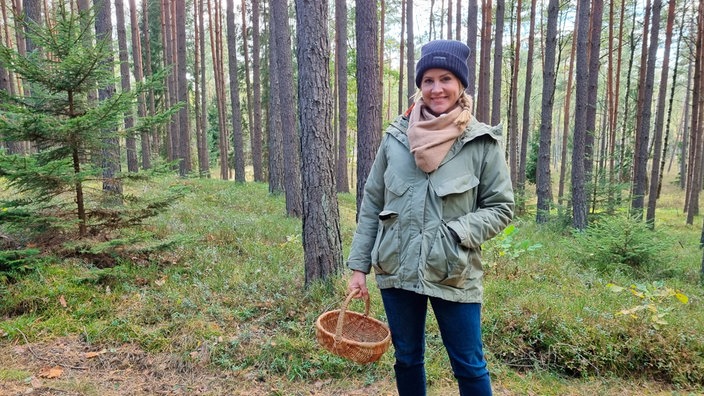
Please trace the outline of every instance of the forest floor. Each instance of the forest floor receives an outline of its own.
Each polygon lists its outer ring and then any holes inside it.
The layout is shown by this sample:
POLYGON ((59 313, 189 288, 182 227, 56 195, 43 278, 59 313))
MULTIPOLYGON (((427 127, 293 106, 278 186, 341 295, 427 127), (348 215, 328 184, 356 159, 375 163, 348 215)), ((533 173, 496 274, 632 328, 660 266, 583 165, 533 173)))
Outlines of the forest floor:
MULTIPOLYGON (((167 354, 147 353, 136 345, 126 344, 117 347, 96 350, 95 346, 82 341, 77 336, 69 336, 36 343, 6 344, 0 347, 4 377, 0 378, 0 396, 31 395, 54 396, 86 396, 90 395, 111 396, 184 395, 238 395, 242 396, 291 395, 329 396, 338 395, 366 395, 389 396, 397 394, 391 376, 372 383, 360 379, 327 380, 310 383, 288 381, 284 378, 264 378, 252 371, 216 371, 203 367, 179 367, 177 360, 167 354)), ((636 383, 617 380, 610 382, 600 379, 592 381, 571 379, 570 392, 555 393, 565 395, 616 395, 625 396, 648 395, 696 395, 687 391, 679 392, 667 385, 655 382, 644 382, 636 383)), ((510 390, 511 382, 505 383, 499 378, 493 382, 494 395, 503 396, 533 395, 538 396, 542 394, 525 388, 510 390)), ((428 393, 432 396, 457 395, 452 383, 441 383, 431 385, 428 393)))

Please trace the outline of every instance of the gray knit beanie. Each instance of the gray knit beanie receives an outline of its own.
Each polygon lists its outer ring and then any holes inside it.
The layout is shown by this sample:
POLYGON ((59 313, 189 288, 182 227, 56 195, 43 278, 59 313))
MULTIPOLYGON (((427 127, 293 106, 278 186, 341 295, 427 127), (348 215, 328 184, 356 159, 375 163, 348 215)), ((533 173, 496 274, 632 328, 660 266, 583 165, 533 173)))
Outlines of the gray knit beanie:
POLYGON ((468 86, 468 76, 469 72, 467 62, 470 50, 468 46, 460 41, 452 40, 434 40, 424 45, 421 50, 421 57, 416 65, 416 74, 415 78, 416 86, 420 88, 423 75, 426 70, 436 68, 444 69, 452 72, 458 78, 465 88, 468 86))

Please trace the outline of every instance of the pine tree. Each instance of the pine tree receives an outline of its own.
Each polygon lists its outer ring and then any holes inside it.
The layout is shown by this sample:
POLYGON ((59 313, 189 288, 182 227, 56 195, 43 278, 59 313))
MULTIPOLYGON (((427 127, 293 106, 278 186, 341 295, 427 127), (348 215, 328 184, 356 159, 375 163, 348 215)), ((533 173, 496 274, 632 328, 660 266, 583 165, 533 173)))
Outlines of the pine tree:
MULTIPOLYGON (((116 226, 144 217, 145 212, 128 214, 120 208, 106 207, 100 203, 111 201, 100 188, 88 188, 103 182, 102 172, 99 166, 106 141, 116 139, 122 134, 140 131, 162 121, 167 114, 139 119, 132 131, 116 130, 122 115, 134 105, 139 94, 155 84, 139 85, 133 90, 122 92, 100 102, 87 100, 90 93, 113 82, 114 63, 104 62, 111 57, 110 46, 103 40, 94 40, 92 31, 83 27, 91 26, 90 13, 69 10, 64 2, 59 2, 52 16, 54 20, 51 30, 26 20, 27 31, 38 48, 33 54, 24 55, 0 43, 0 63, 18 75, 31 86, 31 96, 13 96, 6 92, 0 92, 0 136, 7 141, 32 141, 37 150, 27 155, 19 155, 0 153, 0 176, 6 178, 10 187, 16 189, 20 198, 3 203, 3 221, 13 220, 27 227, 51 229, 61 226, 70 232, 70 226, 77 225, 79 238, 101 227, 116 226)), ((115 174, 114 178, 121 178, 125 175, 115 174)))

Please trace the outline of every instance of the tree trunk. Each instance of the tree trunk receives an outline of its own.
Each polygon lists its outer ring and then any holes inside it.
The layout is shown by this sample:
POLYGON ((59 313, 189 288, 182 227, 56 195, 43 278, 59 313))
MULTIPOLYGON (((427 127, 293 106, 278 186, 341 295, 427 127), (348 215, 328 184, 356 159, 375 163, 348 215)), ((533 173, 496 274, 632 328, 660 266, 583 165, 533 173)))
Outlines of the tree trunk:
POLYGON ((704 137, 704 94, 701 93, 704 86, 704 62, 702 59, 704 55, 704 3, 700 1, 697 27, 698 31, 696 40, 695 51, 696 51, 693 82, 692 99, 692 112, 690 148, 690 167, 689 174, 692 175, 688 184, 688 189, 687 202, 688 202, 686 223, 691 225, 695 216, 699 214, 699 197, 701 186, 702 159, 704 156, 702 152, 702 140, 704 137))
POLYGON ((407 32, 406 40, 407 48, 406 64, 407 70, 407 83, 408 103, 409 107, 413 102, 413 96, 416 91, 415 80, 415 61, 414 28, 413 5, 413 0, 407 0, 406 16, 407 32))
POLYGON ((496 25, 494 54, 493 75, 494 76, 492 89, 491 120, 491 125, 496 125, 500 123, 501 117, 502 73, 503 61, 502 63, 503 53, 503 44, 504 24, 505 4, 504 0, 496 0, 496 25))
MULTIPOLYGON (((685 93, 685 97, 683 105, 684 111, 682 118, 682 143, 680 151, 680 168, 679 172, 680 178, 680 187, 683 191, 687 188, 688 174, 688 158, 689 148, 688 146, 690 138, 689 133, 689 124, 690 120, 689 116, 689 112, 692 106, 690 104, 690 96, 693 85, 693 66, 695 62, 689 61, 688 72, 685 93)), ((687 212, 687 193, 685 190, 685 203, 684 212, 687 212)))
POLYGON ((650 43, 647 58, 646 72, 644 84, 641 88, 642 89, 643 105, 639 117, 640 121, 636 139, 636 150, 634 154, 634 162, 635 168, 633 182, 633 193, 631 205, 631 214, 638 219, 642 219, 643 215, 644 199, 647 180, 648 144, 650 123, 655 69, 658 43, 661 0, 654 0, 652 7, 652 30, 650 36, 650 43))
MULTIPOLYGON (((122 184, 116 176, 120 171, 120 147, 118 138, 113 138, 114 130, 105 131, 105 135, 112 137, 105 139, 105 146, 102 151, 101 156, 102 178, 103 176, 102 187, 103 191, 108 197, 108 201, 114 204, 118 204, 121 202, 122 184)), ((96 9, 95 24, 96 38, 99 40, 105 40, 108 47, 112 48, 112 36, 111 3, 108 1, 101 1, 93 4, 96 9)), ((98 100, 104 101, 112 97, 115 91, 115 87, 111 84, 98 90, 98 100)), ((112 67, 113 61, 112 57, 105 60, 105 67, 112 67)))
POLYGON ((477 104, 476 115, 476 119, 482 122, 490 122, 490 94, 489 90, 490 74, 490 57, 491 53, 490 49, 491 41, 491 13, 492 5, 491 0, 482 0, 482 26, 479 69, 478 78, 478 93, 475 101, 477 104))
POLYGON ((251 70, 248 41, 248 31, 246 14, 247 9, 246 0, 242 0, 241 4, 242 22, 242 50, 244 58, 244 69, 246 100, 245 106, 247 118, 247 123, 250 139, 250 149, 253 150, 257 143, 256 142, 253 130, 253 102, 252 85, 250 76, 251 70))
MULTIPOLYGON (((220 176, 222 180, 229 180, 230 176, 228 155, 229 151, 229 140, 227 135, 226 120, 226 102, 224 88, 224 79, 222 45, 221 14, 221 5, 220 1, 215 0, 215 6, 208 0, 209 29, 214 80, 216 93, 216 105, 218 113, 218 139, 220 167, 220 176)), ((232 8, 231 0, 228 0, 228 8, 232 8)))
POLYGON ((603 14, 603 0, 593 0, 591 7, 590 33, 589 54, 589 74, 586 113, 585 153, 584 162, 585 183, 592 182, 594 187, 594 199, 596 199, 596 180, 592 180, 593 171, 595 132, 596 134, 596 115, 600 60, 600 52, 601 34, 603 14))
POLYGON ((576 83, 574 128, 572 162, 572 193, 573 227, 580 231, 587 228, 587 200, 585 186, 586 179, 584 166, 586 123, 586 112, 588 88, 588 66, 587 49, 589 37, 589 22, 590 2, 586 0, 579 0, 576 30, 577 38, 576 61, 576 83))
POLYGON ((291 36, 288 17, 287 0, 272 0, 270 4, 276 26, 274 30, 277 35, 273 38, 277 49, 279 87, 278 91, 280 100, 283 137, 286 207, 287 215, 294 217, 302 217, 302 200, 300 158, 300 140, 297 125, 294 104, 295 106, 293 68, 291 42, 291 36))
POLYGON ((542 97, 540 138, 536 179, 537 208, 536 223, 545 223, 549 220, 551 197, 550 162, 550 156, 552 133, 552 117, 555 88, 555 54, 557 46, 557 22, 559 11, 559 0, 550 0, 548 7, 548 15, 543 72, 543 88, 542 97))
MULTIPOLYGON (((447 13, 447 39, 450 40, 453 38, 452 25, 453 20, 452 19, 453 2, 452 0, 448 0, 447 13)), ((458 4, 459 2, 461 0, 458 0, 458 4)))
MULTIPOLYGON (((525 196, 526 168, 527 154, 531 123, 530 120, 530 113, 532 93, 533 67, 533 59, 534 53, 536 0, 532 0, 531 3, 529 32, 528 43, 528 50, 526 63, 525 84, 525 89, 523 101, 523 115, 518 176, 518 196, 525 196)), ((526 208, 524 204, 525 200, 520 200, 518 212, 522 212, 526 208)))
MULTIPOLYGON (((171 19, 171 8, 169 0, 161 0, 161 34, 163 53, 163 64, 164 68, 170 71, 166 80, 165 90, 166 89, 164 98, 166 107, 170 107, 176 104, 176 94, 175 75, 176 73, 173 52, 172 28, 171 19)), ((176 156, 178 132, 177 115, 173 115, 170 122, 166 124, 166 132, 165 139, 167 160, 171 162, 175 160, 176 156)))
POLYGON ((455 40, 460 41, 461 41, 461 26, 462 28, 461 21, 462 21, 461 14, 461 6, 462 2, 461 0, 457 0, 456 6, 455 29, 455 40))
POLYGON ((567 86, 565 94, 565 100, 563 110, 563 119, 562 134, 560 170, 558 188, 558 205, 559 211, 563 206, 563 201, 568 160, 567 159, 568 138, 570 134, 570 124, 571 98, 574 73, 574 67, 577 44, 577 31, 575 29, 572 35, 572 39, 571 52, 567 76, 567 86))
POLYGON ((186 41, 186 4, 185 0, 175 0, 175 15, 176 37, 177 49, 176 53, 178 65, 177 72, 178 72, 177 83, 178 101, 184 105, 179 112, 179 130, 180 134, 179 139, 179 172, 180 176, 184 177, 192 172, 190 124, 189 119, 189 102, 187 72, 186 41))
POLYGON ((646 213, 646 222, 652 227, 654 227, 656 203, 660 184, 661 174, 661 159, 665 157, 662 151, 663 129, 669 67, 669 56, 672 39, 672 33, 674 24, 675 10, 675 2, 670 0, 668 8, 668 16, 666 24, 665 43, 661 73, 656 115, 654 134, 654 146, 649 191, 647 212, 646 213))
MULTIPOLYGON (((234 174, 235 181, 243 183, 246 181, 244 145, 244 140, 242 126, 242 117, 238 76, 235 17, 234 12, 234 0, 227 0, 227 8, 226 12, 228 55, 228 63, 230 94, 230 100, 232 116, 232 124, 233 128, 232 137, 232 141, 234 153, 234 174)), ((259 171, 261 177, 261 168, 259 171)))
MULTIPOLYGON (((399 68, 398 91, 398 108, 397 113, 399 114, 403 113, 406 102, 404 99, 404 94, 403 83, 405 75, 404 72, 404 54, 405 48, 406 8, 406 0, 401 0, 401 29, 399 51, 399 68)), ((410 97, 410 92, 408 94, 410 97)), ((338 178, 338 183, 340 182, 338 178)))
MULTIPOLYGON (((347 173, 347 142, 348 138, 347 133, 348 114, 347 109, 348 102, 347 59, 347 6, 345 0, 337 0, 335 4, 336 48, 335 54, 336 56, 335 64, 336 76, 335 81, 337 86, 338 120, 338 151, 336 167, 336 187, 338 192, 349 192, 349 179, 347 173)), ((401 42, 403 42, 403 31, 404 27, 402 22, 401 42)), ((399 88, 402 92, 402 84, 400 83, 403 79, 399 79, 399 88)), ((399 105, 402 103, 401 92, 399 95, 399 105)), ((402 70, 402 59, 401 61, 401 72, 402 70)))
POLYGON ((315 280, 328 279, 342 269, 342 245, 338 204, 335 188, 334 133, 332 129, 332 98, 329 82, 329 47, 327 27, 328 6, 327 1, 321 2, 306 0, 296 0, 298 65, 299 85, 298 93, 301 134, 303 193, 303 242, 305 261, 305 285, 310 286, 315 280))
POLYGON ((194 45, 195 49, 194 58, 194 107, 196 139, 199 177, 210 177, 209 158, 209 150, 207 142, 207 124, 205 116, 207 112, 207 108, 205 104, 207 91, 205 82, 204 41, 204 20, 203 15, 206 11, 203 5, 203 0, 194 0, 194 11, 196 16, 194 19, 194 45))
MULTIPOLYGON (((142 7, 144 51, 144 69, 145 77, 152 77, 152 53, 149 12, 149 2, 143 0, 142 7)), ((161 146, 159 136, 155 128, 151 128, 148 134, 150 134, 150 147, 152 152, 159 153, 161 146)), ((149 115, 156 115, 156 102, 154 89, 150 88, 148 92, 148 109, 149 115)))
POLYGON ((260 37, 260 25, 259 20, 260 16, 259 5, 259 0, 251 0, 252 6, 252 66, 253 88, 253 102, 252 104, 253 116, 251 132, 252 138, 252 148, 253 176, 255 181, 263 182, 265 179, 263 174, 262 135, 261 76, 260 37))
POLYGON ((512 76, 510 89, 509 114, 508 153, 508 158, 512 184, 513 188, 517 190, 518 172, 518 86, 518 79, 520 67, 521 16, 522 0, 518 0, 516 6, 516 35, 514 43, 514 56, 512 66, 512 76))
MULTIPOLYGON (((356 14, 357 70, 356 77, 358 84, 357 107, 358 111, 357 124, 357 181, 356 194, 358 215, 364 191, 364 187, 380 142, 381 132, 381 111, 380 107, 381 85, 378 79, 377 44, 378 18, 377 20, 376 0, 356 0, 356 14)), ((408 19, 412 20, 410 14, 408 19)))
MULTIPOLYGON (((116 26, 118 41, 121 83, 122 92, 129 92, 131 88, 129 64, 129 59, 127 47, 127 40, 125 24, 124 7, 123 0, 114 0, 115 8, 116 26)), ((138 166, 136 140, 131 132, 125 138, 127 162, 128 172, 138 172, 138 166)), ((133 109, 130 109, 124 116, 124 126, 126 130, 134 127, 134 122, 133 109)))
MULTIPOLYGON (((134 63, 133 69, 135 82, 140 85, 143 81, 143 70, 142 51, 140 39, 139 28, 136 4, 136 0, 129 0, 132 50, 134 63)), ((142 169, 147 169, 151 168, 151 149, 150 145, 149 134, 143 131, 140 136, 142 169)), ((139 118, 143 118, 147 115, 145 94, 141 93, 138 99, 138 114, 139 118)))
POLYGON ((270 38, 268 47, 269 55, 269 92, 268 96, 269 104, 267 113, 268 117, 268 162, 269 192, 272 194, 279 194, 284 192, 284 172, 283 141, 281 108, 278 91, 280 85, 278 75, 275 71, 279 70, 279 62, 277 58, 277 49, 274 41, 277 36, 276 29, 277 27, 273 17, 274 12, 269 12, 269 36, 270 38))
POLYGON ((467 44, 470 49, 469 57, 467 61, 469 70, 468 77, 468 85, 466 89, 466 93, 471 96, 474 96, 476 92, 476 62, 477 56, 476 56, 478 24, 478 6, 476 1, 468 1, 467 38, 467 44))

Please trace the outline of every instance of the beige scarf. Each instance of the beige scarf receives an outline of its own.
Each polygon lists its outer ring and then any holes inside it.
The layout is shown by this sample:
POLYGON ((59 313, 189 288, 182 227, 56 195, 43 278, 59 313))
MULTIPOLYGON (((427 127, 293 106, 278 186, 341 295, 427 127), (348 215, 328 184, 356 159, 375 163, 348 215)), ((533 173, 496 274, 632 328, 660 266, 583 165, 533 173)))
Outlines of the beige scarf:
POLYGON ((437 117, 431 114, 421 97, 416 102, 409 117, 409 126, 407 131, 411 152, 414 156, 416 164, 423 172, 430 173, 437 169, 457 138, 462 134, 463 130, 454 122, 463 110, 460 106, 456 107, 448 113, 442 114, 437 117))

